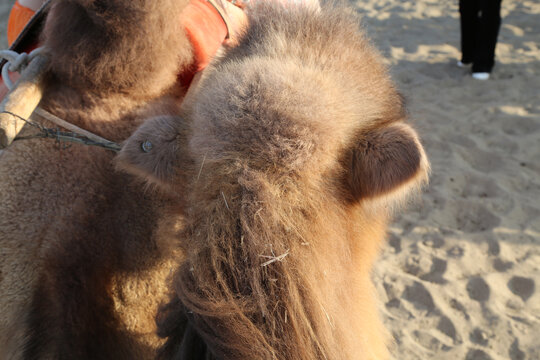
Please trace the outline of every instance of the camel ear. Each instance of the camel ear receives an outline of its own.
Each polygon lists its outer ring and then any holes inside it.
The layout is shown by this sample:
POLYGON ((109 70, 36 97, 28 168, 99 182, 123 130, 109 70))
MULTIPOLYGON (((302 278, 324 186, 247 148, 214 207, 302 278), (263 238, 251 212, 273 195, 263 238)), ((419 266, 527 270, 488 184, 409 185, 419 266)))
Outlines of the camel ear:
POLYGON ((427 180, 427 174, 429 170, 429 166, 426 156, 415 131, 405 123, 398 123, 382 128, 378 128, 361 135, 352 151, 348 180, 352 195, 355 201, 364 199, 396 194, 408 193, 410 188, 419 186, 427 180))
POLYGON ((182 118, 175 116, 158 116, 147 120, 123 143, 122 149, 116 157, 115 162, 117 169, 123 170, 139 177, 151 184, 155 184, 164 187, 168 187, 174 183, 178 171, 181 166, 181 157, 180 150, 183 146, 182 143, 182 128, 185 126, 182 118))

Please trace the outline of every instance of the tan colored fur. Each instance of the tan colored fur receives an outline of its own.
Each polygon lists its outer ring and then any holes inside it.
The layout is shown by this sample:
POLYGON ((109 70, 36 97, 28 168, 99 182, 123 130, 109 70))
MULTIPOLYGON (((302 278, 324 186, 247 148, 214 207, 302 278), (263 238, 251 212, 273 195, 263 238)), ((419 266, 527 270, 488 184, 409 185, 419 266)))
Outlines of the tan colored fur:
MULTIPOLYGON (((181 215, 176 209, 177 199, 150 191, 143 183, 126 174, 117 172, 111 162, 114 154, 100 148, 61 144, 48 139, 16 141, 0 158, 0 359, 40 358, 115 359, 152 358, 156 347, 162 342, 156 335, 154 317, 160 303, 167 295, 166 281, 180 256, 174 249, 181 215)), ((155 114, 170 113, 172 107, 152 106, 154 99, 172 92, 182 93, 174 89, 177 73, 191 64, 192 54, 191 47, 180 25, 180 14, 188 0, 145 1, 141 0, 55 0, 43 34, 43 41, 52 60, 47 76, 47 86, 40 106, 81 127, 115 141, 123 141, 146 115, 144 107, 153 107, 155 114)))
POLYGON ((198 92, 185 107, 180 117, 156 118, 150 120, 128 140, 118 159, 119 165, 158 185, 168 180, 167 189, 186 188, 186 227, 180 239, 187 257, 176 272, 174 284, 176 295, 159 316, 160 334, 168 340, 160 354, 161 358, 194 359, 384 359, 388 357, 387 338, 378 316, 370 270, 384 238, 386 225, 395 203, 401 202, 404 194, 426 181, 429 165, 415 132, 407 123, 401 96, 396 91, 378 54, 364 37, 351 10, 334 4, 326 5, 320 10, 262 2, 249 11, 250 26, 237 46, 227 51, 208 71, 198 92), (159 150, 143 153, 138 145, 151 134, 159 150), (174 134, 163 135, 163 129, 173 129, 174 134))
MULTIPOLYGON (((74 146, 61 152, 54 143, 39 140, 17 143, 2 155, 0 166, 0 246, 3 259, 0 283, 0 356, 19 358, 151 358, 162 341, 156 338, 152 317, 167 292, 166 279, 174 273, 174 295, 158 316, 158 334, 167 339, 159 355, 164 358, 275 359, 379 359, 387 357, 386 338, 378 316, 369 272, 383 239, 389 212, 380 202, 394 203, 396 195, 421 183, 426 177, 427 161, 414 131, 406 124, 402 102, 377 54, 358 29, 357 19, 344 7, 323 6, 321 11, 261 4, 250 12, 250 28, 238 45, 214 64, 198 92, 178 117, 167 115, 175 108, 156 106, 150 121, 129 138, 115 165, 167 190, 163 193, 144 186, 141 181, 115 170, 109 153, 101 149, 74 146), (397 177, 376 177, 404 160, 410 165, 397 177), (375 189, 356 183, 361 173, 380 180, 375 189), (149 138, 157 148, 144 154, 139 145, 149 138), (386 136, 390 127, 400 129, 396 136, 386 136), (361 168, 354 159, 369 160, 361 168), (402 150, 415 156, 401 158, 402 150)), ((52 64, 44 107, 100 135, 122 142, 132 131, 149 101, 167 92, 177 68, 172 68, 169 55, 163 54, 163 70, 155 64, 114 72, 127 59, 104 40, 103 56, 70 54, 52 64), (156 82, 145 83, 147 75, 164 70, 156 82)), ((146 42, 138 28, 151 13, 167 10, 166 18, 173 19, 171 8, 150 5, 151 1, 57 1, 56 13, 64 6, 67 14, 75 13, 117 33, 121 51, 130 49, 124 36, 140 40, 143 59, 161 59, 152 42, 146 42), (127 19, 144 19, 140 22, 119 20, 103 9, 105 3, 126 6, 127 19)), ((96 54, 98 32, 93 32, 86 46, 64 48, 96 54)), ((45 33, 54 38, 61 25, 51 21, 45 33)), ((79 31, 65 38, 64 45, 79 44, 79 31)), ((51 44, 51 53, 63 50, 58 38, 51 44)), ((158 52, 172 49, 157 44, 158 52)))

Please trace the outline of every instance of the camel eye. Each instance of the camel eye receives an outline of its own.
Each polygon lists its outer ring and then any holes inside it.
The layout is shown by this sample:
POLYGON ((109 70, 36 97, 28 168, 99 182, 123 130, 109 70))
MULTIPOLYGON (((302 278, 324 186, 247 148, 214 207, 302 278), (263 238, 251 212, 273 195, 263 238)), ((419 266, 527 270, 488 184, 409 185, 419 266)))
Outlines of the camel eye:
POLYGON ((142 148, 143 152, 148 153, 152 150, 153 146, 152 142, 148 141, 150 140, 145 140, 141 145, 141 150, 142 148))

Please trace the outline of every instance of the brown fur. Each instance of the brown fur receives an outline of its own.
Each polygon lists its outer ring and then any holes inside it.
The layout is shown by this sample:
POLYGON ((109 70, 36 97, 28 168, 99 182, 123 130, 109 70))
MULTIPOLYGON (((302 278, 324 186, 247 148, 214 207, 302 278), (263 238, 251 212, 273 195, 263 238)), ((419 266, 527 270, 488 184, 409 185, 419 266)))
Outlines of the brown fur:
MULTIPOLYGON (((102 149, 74 145, 64 149, 64 145, 41 139, 16 142, 0 156, 0 359, 137 359, 152 358, 155 350, 162 342, 156 335, 155 312, 168 293, 166 281, 180 256, 175 249, 176 233, 182 225, 182 216, 176 209, 178 197, 149 191, 142 182, 115 170, 111 163, 112 153, 102 149)), ((141 0, 56 0, 45 24, 44 41, 52 60, 47 77, 47 85, 41 106, 76 125, 116 141, 124 140, 147 114, 144 108, 154 115, 176 111, 174 105, 152 105, 155 98, 172 92, 177 72, 190 64, 192 56, 188 41, 180 26, 179 17, 188 0, 145 1, 141 0)))
POLYGON ((197 95, 185 108, 181 118, 154 118, 129 139, 118 160, 123 168, 136 172, 150 182, 170 181, 168 186, 187 186, 186 210, 187 225, 182 237, 186 258, 175 274, 176 297, 163 309, 158 319, 161 335, 168 337, 160 357, 179 359, 382 359, 387 358, 386 337, 378 315, 369 273, 382 242, 392 206, 427 178, 428 162, 414 130, 407 124, 401 98, 392 84, 379 56, 364 37, 352 12, 341 6, 327 5, 320 11, 262 2, 250 11, 250 26, 237 47, 231 49, 209 69, 197 95), (164 148, 142 154, 139 143, 154 134, 155 146, 164 148), (164 129, 174 133, 163 136, 164 129))
POLYGON ((84 92, 96 91, 99 95, 122 93, 139 100, 147 100, 163 94, 164 90, 176 83, 176 77, 182 67, 191 63, 191 47, 181 28, 181 11, 188 1, 169 0, 153 1, 142 0, 118 1, 88 0, 82 1, 56 1, 53 5, 44 33, 47 45, 53 54, 52 63, 54 81, 84 92))

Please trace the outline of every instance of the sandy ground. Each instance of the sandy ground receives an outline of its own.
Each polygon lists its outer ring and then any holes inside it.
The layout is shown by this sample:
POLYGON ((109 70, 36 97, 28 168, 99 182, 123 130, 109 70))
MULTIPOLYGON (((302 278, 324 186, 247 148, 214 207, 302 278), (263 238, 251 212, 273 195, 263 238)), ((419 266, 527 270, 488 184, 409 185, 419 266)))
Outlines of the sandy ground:
POLYGON ((375 43, 387 57, 395 79, 408 101, 411 119, 420 132, 433 168, 430 185, 420 200, 395 221, 390 230, 389 243, 376 267, 375 276, 385 321, 395 339, 393 350, 396 359, 540 359, 540 175, 540 1, 503 1, 503 21, 497 51, 497 64, 490 81, 484 82, 472 79, 466 70, 454 66, 459 56, 459 16, 456 1, 423 0, 419 1, 357 1, 358 11, 364 15, 364 24, 375 43))
MULTIPOLYGON (((364 15, 364 25, 377 46, 387 58, 396 82, 408 101, 411 119, 420 132, 433 168, 431 183, 420 200, 413 204, 391 225, 388 245, 383 252, 374 274, 385 322, 395 340, 392 350, 396 359, 508 359, 540 359, 540 245, 540 3, 536 0, 503 0, 503 21, 497 51, 497 66, 488 82, 473 80, 464 69, 457 68, 454 63, 459 57, 459 20, 456 1, 423 0, 415 1, 383 0, 356 1, 359 12, 364 15)), ((0 46, 5 49, 5 24, 11 1, 3 0, 0 4, 0 46)))

